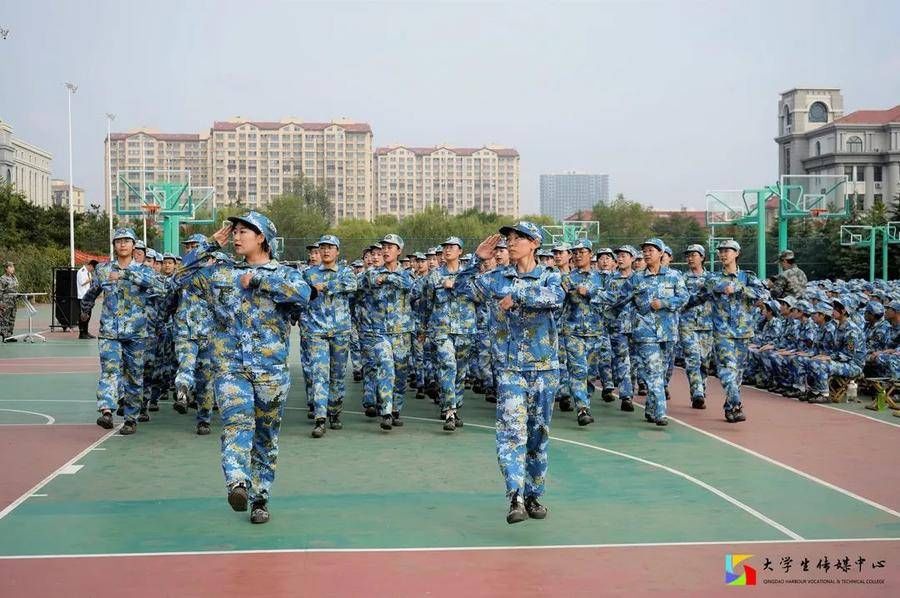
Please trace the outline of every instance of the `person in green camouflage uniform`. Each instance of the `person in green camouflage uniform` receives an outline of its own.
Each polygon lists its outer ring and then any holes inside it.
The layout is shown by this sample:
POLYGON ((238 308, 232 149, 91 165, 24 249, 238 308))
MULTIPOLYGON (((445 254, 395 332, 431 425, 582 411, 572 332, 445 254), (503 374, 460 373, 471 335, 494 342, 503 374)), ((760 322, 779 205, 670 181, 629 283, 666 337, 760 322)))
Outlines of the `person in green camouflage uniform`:
MULTIPOLYGON (((11 262, 6 262, 4 275, 0 277, 0 338, 4 342, 13 335, 17 306, 18 280, 15 274, 15 265, 11 262)), ((8 342, 15 342, 14 338, 8 342)))

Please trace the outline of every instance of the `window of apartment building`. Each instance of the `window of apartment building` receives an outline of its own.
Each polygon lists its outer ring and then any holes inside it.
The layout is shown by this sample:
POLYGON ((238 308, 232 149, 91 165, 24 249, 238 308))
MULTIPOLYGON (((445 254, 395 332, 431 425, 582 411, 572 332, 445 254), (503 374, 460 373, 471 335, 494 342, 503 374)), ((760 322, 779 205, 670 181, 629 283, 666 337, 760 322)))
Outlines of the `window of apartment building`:
POLYGON ((863 151, 863 142, 861 138, 857 136, 853 136, 848 139, 846 143, 847 147, 847 151, 853 153, 859 153, 863 151))
POLYGON ((882 167, 880 166, 875 166, 874 169, 874 182, 882 182, 882 167))
POLYGON ((821 144, 818 140, 815 143, 815 155, 820 157, 821 153, 821 144))

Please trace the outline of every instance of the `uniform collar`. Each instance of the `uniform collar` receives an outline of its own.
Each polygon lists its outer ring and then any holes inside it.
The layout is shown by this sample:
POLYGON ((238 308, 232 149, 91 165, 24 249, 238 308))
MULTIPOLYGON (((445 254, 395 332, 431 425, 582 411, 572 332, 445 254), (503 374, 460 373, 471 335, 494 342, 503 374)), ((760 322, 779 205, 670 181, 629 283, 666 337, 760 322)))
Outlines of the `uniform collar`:
POLYGON ((330 271, 337 272, 339 268, 338 263, 337 265, 336 261, 333 267, 328 267, 323 264, 319 264, 318 266, 318 270, 321 271, 326 271, 326 270, 330 271))
POLYGON ((507 266, 504 275, 508 278, 528 278, 537 279, 541 277, 546 268, 545 266, 538 264, 532 271, 524 273, 519 273, 513 265, 507 266))

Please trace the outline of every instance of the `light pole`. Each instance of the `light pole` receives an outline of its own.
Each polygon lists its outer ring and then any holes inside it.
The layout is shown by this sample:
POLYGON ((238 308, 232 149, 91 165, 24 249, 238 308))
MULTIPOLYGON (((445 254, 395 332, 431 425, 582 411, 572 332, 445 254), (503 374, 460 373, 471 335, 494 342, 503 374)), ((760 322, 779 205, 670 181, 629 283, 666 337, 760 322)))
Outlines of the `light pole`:
POLYGON ((107 123, 107 206, 109 225, 110 254, 112 257, 113 216, 112 176, 111 167, 111 123, 117 116, 112 113, 106 113, 107 123))
POLYGON ((74 201, 72 135, 71 98, 77 90, 77 86, 70 82, 64 83, 69 93, 67 94, 68 102, 68 128, 69 162, 69 211, 70 245, 70 267, 74 269, 75 263, 75 248, 74 225, 74 201))

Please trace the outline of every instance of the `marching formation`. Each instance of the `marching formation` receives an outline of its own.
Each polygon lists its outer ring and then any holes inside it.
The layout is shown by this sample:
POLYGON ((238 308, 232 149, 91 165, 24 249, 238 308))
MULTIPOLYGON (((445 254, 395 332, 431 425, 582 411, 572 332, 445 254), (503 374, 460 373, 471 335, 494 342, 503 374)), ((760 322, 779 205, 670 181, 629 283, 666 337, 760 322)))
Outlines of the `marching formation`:
POLYGON ((230 220, 209 239, 197 234, 184 241, 184 256, 160 254, 138 242, 131 228, 116 230, 113 261, 97 265, 82 301, 82 317, 86 322, 97 298, 103 295, 99 340, 101 374, 98 386, 98 425, 112 430, 114 412, 125 418, 120 434, 133 434, 169 394, 174 394, 173 408, 182 415, 196 408, 196 434, 209 435, 213 411, 220 411, 222 462, 229 504, 258 524, 269 520, 268 500, 278 458, 278 438, 289 389, 289 340, 293 326, 299 327, 301 365, 313 439, 341 430, 348 376, 362 385, 362 410, 387 432, 404 425, 402 415, 408 394, 433 400, 446 433, 460 432, 467 388, 496 404, 496 448, 509 506, 507 523, 547 517, 547 508, 541 504, 547 472, 550 425, 555 403, 583 426, 594 424, 593 395, 633 412, 637 395, 645 395, 643 418, 653 426, 668 426, 669 382, 677 362, 685 366, 693 409, 706 409, 706 376, 716 373, 725 391, 724 420, 736 424, 748 420, 739 390, 744 381, 811 402, 829 401, 829 380, 872 375, 900 377, 900 288, 894 283, 808 282, 789 251, 781 253, 781 274, 766 281, 738 267, 740 244, 730 239, 717 245, 721 271, 704 270, 705 248, 697 243, 684 248, 685 272, 669 267, 674 251, 659 238, 613 248, 595 248, 588 239, 543 249, 543 230, 528 221, 504 227, 464 255, 464 242, 454 235, 424 252, 403 255, 404 240, 392 233, 372 245, 350 266, 341 257, 341 240, 329 234, 308 247, 309 263, 293 266, 274 259, 276 226, 261 213, 250 212, 230 220))

